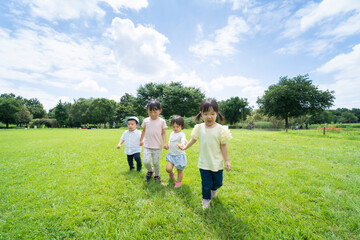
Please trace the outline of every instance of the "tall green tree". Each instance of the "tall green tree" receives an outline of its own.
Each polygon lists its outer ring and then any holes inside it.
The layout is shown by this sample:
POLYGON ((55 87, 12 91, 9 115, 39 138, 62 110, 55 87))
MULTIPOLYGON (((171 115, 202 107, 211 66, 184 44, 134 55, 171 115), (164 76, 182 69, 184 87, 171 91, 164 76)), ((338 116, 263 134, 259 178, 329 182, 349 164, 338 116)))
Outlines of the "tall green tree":
POLYGON ((288 129, 288 122, 290 117, 298 117, 307 114, 315 114, 329 108, 333 105, 334 98, 334 91, 322 91, 312 84, 312 80, 309 79, 308 75, 299 75, 293 78, 281 77, 278 83, 270 86, 265 92, 263 96, 257 100, 258 105, 263 113, 269 116, 273 116, 281 118, 285 120, 285 128, 288 129))
POLYGON ((91 122, 96 124, 105 123, 103 124, 110 123, 115 120, 115 109, 116 103, 114 100, 110 100, 105 98, 97 98, 91 102, 90 109, 89 107, 91 114, 91 122))
POLYGON ((131 95, 131 94, 126 93, 120 98, 120 102, 116 105, 115 116, 116 121, 122 123, 126 116, 130 116, 137 115, 138 109, 138 102, 136 97, 131 95))
POLYGON ((358 108, 352 108, 351 111, 357 118, 357 122, 359 122, 360 120, 360 109, 358 108))
POLYGON ((179 115, 185 117, 195 116, 199 111, 199 107, 201 103, 205 97, 205 95, 199 88, 191 87, 187 87, 183 86, 181 82, 172 82, 166 85, 163 92, 163 116, 167 119, 174 115, 179 115))
POLYGON ((25 106, 30 112, 33 116, 33 118, 38 119, 47 117, 46 116, 46 112, 43 106, 37 98, 32 98, 30 99, 24 99, 24 104, 25 106))
POLYGON ((219 101, 220 112, 224 115, 226 120, 231 124, 235 124, 235 123, 240 121, 241 120, 245 120, 250 113, 251 113, 251 109, 248 102, 246 98, 232 97, 231 98, 223 101, 219 101))
POLYGON ((358 119, 355 114, 349 111, 345 111, 347 112, 343 112, 338 120, 338 122, 347 123, 356 123, 358 119))
POLYGON ((22 123, 23 124, 28 123, 32 121, 33 117, 33 116, 29 110, 25 106, 21 106, 19 111, 15 114, 17 114, 17 123, 19 123, 21 128, 22 123))
POLYGON ((91 115, 90 108, 91 104, 94 99, 90 98, 91 99, 79 98, 78 100, 74 100, 74 102, 71 106, 70 111, 70 119, 73 125, 77 127, 79 127, 83 124, 89 123, 91 120, 91 115))
POLYGON ((0 97, 0 121, 6 124, 6 128, 8 128, 10 123, 14 123, 14 125, 17 121, 17 116, 18 118, 17 112, 19 111, 22 104, 21 99, 16 97, 14 94, 10 93, 11 94, 1 94, 0 97))
POLYGON ((181 82, 172 82, 168 84, 163 84, 149 83, 139 87, 137 91, 138 110, 138 114, 142 116, 147 116, 146 111, 146 106, 149 100, 156 99, 160 101, 162 105, 163 109, 162 115, 167 119, 173 115, 192 116, 196 115, 199 110, 199 107, 202 101, 205 97, 205 95, 199 88, 191 87, 187 87, 183 86, 181 82))
POLYGON ((54 111, 55 118, 57 121, 60 127, 64 127, 68 125, 69 115, 67 108, 66 103, 62 103, 62 102, 60 99, 58 103, 56 106, 53 111, 54 111))
POLYGON ((138 104, 137 110, 138 114, 145 117, 147 115, 146 111, 146 107, 148 103, 151 99, 156 99, 162 103, 163 105, 163 99, 165 88, 167 87, 166 84, 146 83, 148 84, 142 85, 137 89, 137 106, 138 104))

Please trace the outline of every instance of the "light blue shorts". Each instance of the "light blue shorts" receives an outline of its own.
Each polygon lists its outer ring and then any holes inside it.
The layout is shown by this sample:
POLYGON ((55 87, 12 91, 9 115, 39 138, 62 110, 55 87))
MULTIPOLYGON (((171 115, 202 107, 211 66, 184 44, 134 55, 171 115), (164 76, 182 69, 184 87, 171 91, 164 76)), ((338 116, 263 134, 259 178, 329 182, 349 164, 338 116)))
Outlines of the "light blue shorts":
POLYGON ((186 154, 176 155, 171 155, 169 152, 166 156, 166 159, 167 161, 172 163, 177 169, 182 170, 186 167, 187 163, 187 161, 186 154))

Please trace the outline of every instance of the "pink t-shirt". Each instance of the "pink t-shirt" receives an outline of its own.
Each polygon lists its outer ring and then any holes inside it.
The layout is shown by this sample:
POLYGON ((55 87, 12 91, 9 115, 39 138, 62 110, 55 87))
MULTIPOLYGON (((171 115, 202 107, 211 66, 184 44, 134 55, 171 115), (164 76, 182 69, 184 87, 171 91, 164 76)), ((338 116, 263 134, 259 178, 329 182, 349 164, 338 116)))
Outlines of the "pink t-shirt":
POLYGON ((162 147, 162 129, 167 128, 167 126, 165 120, 159 117, 158 119, 154 120, 153 120, 149 117, 144 119, 142 125, 140 125, 144 128, 145 126, 145 132, 144 147, 152 149, 161 149, 162 147))

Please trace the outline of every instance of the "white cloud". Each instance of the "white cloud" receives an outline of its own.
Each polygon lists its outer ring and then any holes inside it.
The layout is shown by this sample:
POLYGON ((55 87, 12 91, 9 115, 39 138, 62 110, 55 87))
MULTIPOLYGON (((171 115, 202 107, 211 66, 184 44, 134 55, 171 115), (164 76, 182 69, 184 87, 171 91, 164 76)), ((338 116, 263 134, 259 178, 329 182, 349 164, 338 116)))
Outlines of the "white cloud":
POLYGON ((6 29, 0 29, 0 46, 0 76, 5 79, 11 80, 11 79, 34 84, 47 84, 60 87, 70 88, 88 78, 106 81, 117 74, 114 70, 116 67, 116 63, 111 55, 111 49, 88 40, 74 39, 64 34, 59 33, 50 28, 41 27, 35 28, 25 28, 16 30, 10 35, 6 29))
POLYGON ((190 86, 199 88, 207 94, 210 92, 210 87, 208 82, 204 81, 198 76, 197 77, 196 71, 192 71, 189 73, 185 73, 185 72, 178 75, 173 76, 172 78, 174 82, 181 82, 186 86, 190 86))
POLYGON ((91 79, 87 79, 83 81, 76 85, 76 89, 86 91, 104 92, 108 92, 108 90, 106 88, 102 87, 100 87, 98 83, 95 80, 91 79))
MULTIPOLYGON (((340 34, 344 34, 344 27, 347 28, 354 22, 358 19, 357 15, 359 14, 360 10, 360 1, 356 0, 344 0, 340 1, 334 0, 324 0, 319 3, 310 2, 303 8, 299 9, 292 17, 287 20, 285 30, 282 34, 283 37, 295 38, 316 26, 319 26, 316 33, 319 35, 326 35, 339 33, 340 34), (334 29, 339 29, 335 31, 334 29)), ((348 30, 347 34, 355 34, 356 32, 350 33, 348 30)), ((353 26, 351 28, 357 28, 359 27, 353 26)))
POLYGON ((148 6, 148 4, 147 0, 103 0, 103 1, 108 3, 115 11, 120 12, 118 11, 122 8, 126 8, 130 9, 139 10, 148 6))
POLYGON ((1 93, 12 93, 18 96, 29 99, 32 98, 37 98, 43 105, 46 111, 56 106, 57 101, 57 97, 45 91, 41 90, 36 86, 31 87, 27 86, 17 86, 19 85, 8 81, 0 80, 1 89, 1 93))
POLYGON ((255 1, 253 0, 216 0, 219 1, 222 3, 224 3, 228 2, 233 4, 232 6, 232 10, 245 9, 245 10, 249 7, 253 5, 255 1))
POLYGON ((360 33, 360 13, 357 14, 352 16, 345 21, 334 28, 332 28, 326 31, 323 35, 328 36, 334 36, 338 38, 345 37, 356 34, 360 33))
POLYGON ((352 52, 345 54, 341 54, 335 57, 317 69, 318 72, 323 73, 335 73, 334 80, 335 78, 335 83, 329 84, 325 84, 319 86, 323 89, 335 90, 335 97, 336 95, 335 105, 338 107, 359 107, 360 100, 354 101, 354 99, 360 99, 360 67, 360 43, 352 48, 352 52))
POLYGON ((172 60, 170 55, 166 53, 166 49, 165 45, 169 43, 169 40, 162 34, 151 27, 146 27, 142 25, 135 26, 131 20, 127 19, 113 18, 112 25, 110 31, 114 41, 114 53, 121 76, 127 80, 134 81, 146 80, 148 81, 155 80, 164 76, 168 73, 172 72, 178 68, 177 64, 172 60))
POLYGON ((64 20, 75 19, 82 17, 95 17, 99 19, 105 16, 105 11, 99 7, 99 3, 105 2, 111 6, 115 12, 119 12, 123 8, 138 10, 142 8, 146 8, 148 4, 147 0, 85 0, 87 1, 79 0, 61 0, 63 1, 51 0, 46 1, 40 0, 35 0, 31 1, 27 0, 23 0, 24 4, 29 4, 31 11, 34 16, 43 18, 50 21, 60 19, 64 20))
POLYGON ((230 76, 226 77, 222 76, 206 81, 197 76, 196 71, 192 71, 189 73, 185 73, 185 72, 173 77, 174 81, 178 82, 178 81, 182 82, 186 86, 192 86, 200 88, 201 90, 205 92, 206 96, 218 96, 219 100, 227 99, 233 96, 238 96, 242 98, 247 98, 251 106, 255 106, 256 102, 258 96, 261 96, 264 92, 265 88, 260 85, 260 81, 252 78, 248 78, 243 76, 230 76))
MULTIPOLYGON (((245 77, 236 75, 237 76, 230 76, 226 77, 222 76, 211 80, 210 85, 213 92, 237 92, 236 96, 243 98, 247 98, 250 104, 251 105, 255 106, 257 97, 262 95, 265 89, 265 88, 260 85, 260 81, 255 79, 245 77)), ((228 98, 229 96, 225 97, 228 98)))
POLYGON ((325 73, 338 72, 335 76, 336 79, 347 78, 349 78, 360 79, 360 44, 357 45, 353 47, 351 52, 346 54, 341 54, 335 57, 329 61, 319 68, 317 70, 318 72, 325 73))
POLYGON ((322 21, 338 15, 353 11, 353 10, 360 11, 360 2, 357 0, 340 0, 342 1, 334 0, 323 0, 322 2, 315 6, 312 4, 308 6, 307 14, 301 17, 300 22, 300 28, 303 32, 317 24, 320 24, 322 21))
POLYGON ((250 29, 246 22, 241 18, 234 16, 229 16, 227 25, 223 28, 219 29, 215 31, 213 40, 203 40, 193 46, 190 46, 189 50, 194 53, 197 57, 226 56, 232 55, 237 51, 234 45, 240 41, 240 34, 247 33, 250 29))

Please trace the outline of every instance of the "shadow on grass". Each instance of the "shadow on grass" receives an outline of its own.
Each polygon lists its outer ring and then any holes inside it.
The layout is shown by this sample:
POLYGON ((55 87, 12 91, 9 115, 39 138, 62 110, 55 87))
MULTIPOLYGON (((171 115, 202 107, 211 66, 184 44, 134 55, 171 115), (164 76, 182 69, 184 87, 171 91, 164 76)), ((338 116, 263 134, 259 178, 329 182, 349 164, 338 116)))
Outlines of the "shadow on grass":
POLYGON ((218 239, 245 239, 250 237, 250 231, 247 226, 247 224, 240 219, 241 214, 242 213, 238 212, 239 216, 235 215, 235 213, 231 211, 230 207, 223 203, 221 199, 221 188, 219 189, 220 195, 217 199, 212 199, 211 205, 208 209, 204 210, 202 209, 201 198, 202 200, 201 193, 197 194, 193 193, 188 185, 183 185, 179 191, 175 191, 185 206, 193 210, 194 213, 201 217, 202 220, 205 224, 210 229, 217 235, 218 239))
POLYGON ((246 222, 241 221, 241 212, 233 209, 235 204, 227 205, 221 198, 221 187, 219 190, 219 194, 218 198, 212 200, 210 208, 203 211, 201 201, 202 199, 201 192, 195 192, 192 187, 184 183, 181 188, 174 189, 174 182, 170 182, 166 177, 162 179, 162 183, 155 182, 153 178, 148 182, 144 182, 145 174, 141 173, 128 172, 126 176, 135 181, 143 181, 142 187, 146 194, 145 198, 166 198, 167 193, 172 192, 178 199, 180 204, 189 209, 196 215, 199 217, 209 231, 215 234, 218 239, 249 239, 251 232, 246 222))

